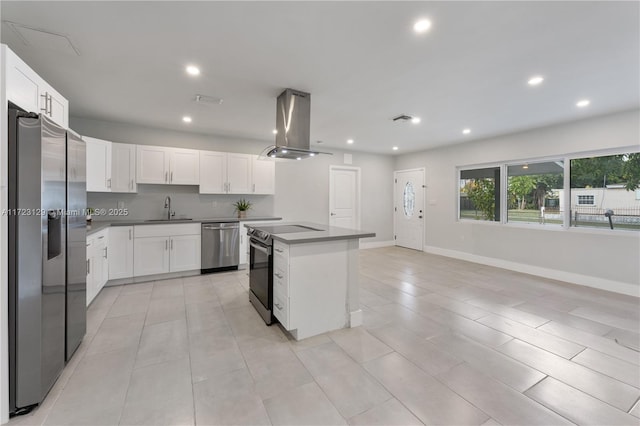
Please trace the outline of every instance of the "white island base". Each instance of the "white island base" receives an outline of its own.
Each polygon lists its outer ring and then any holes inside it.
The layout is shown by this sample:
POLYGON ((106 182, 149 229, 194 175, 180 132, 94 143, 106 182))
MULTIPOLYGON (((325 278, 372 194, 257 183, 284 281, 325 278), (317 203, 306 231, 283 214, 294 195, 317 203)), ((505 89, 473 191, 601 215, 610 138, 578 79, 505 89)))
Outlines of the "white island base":
POLYGON ((282 325, 295 339, 299 340, 338 329, 358 326, 362 324, 362 314, 359 303, 358 262, 359 238, 346 239, 289 244, 279 240, 274 240, 274 289, 273 312, 282 325))

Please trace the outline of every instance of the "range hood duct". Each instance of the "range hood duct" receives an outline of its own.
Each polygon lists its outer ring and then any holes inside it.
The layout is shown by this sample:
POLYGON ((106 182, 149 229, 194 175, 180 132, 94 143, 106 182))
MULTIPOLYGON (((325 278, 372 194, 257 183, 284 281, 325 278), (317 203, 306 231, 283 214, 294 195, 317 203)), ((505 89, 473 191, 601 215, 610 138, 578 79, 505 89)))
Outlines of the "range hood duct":
POLYGON ((292 89, 286 89, 277 97, 276 126, 276 142, 275 146, 270 146, 265 150, 264 155, 274 158, 278 158, 299 160, 312 157, 321 154, 332 154, 316 151, 310 149, 310 94, 305 92, 292 89))

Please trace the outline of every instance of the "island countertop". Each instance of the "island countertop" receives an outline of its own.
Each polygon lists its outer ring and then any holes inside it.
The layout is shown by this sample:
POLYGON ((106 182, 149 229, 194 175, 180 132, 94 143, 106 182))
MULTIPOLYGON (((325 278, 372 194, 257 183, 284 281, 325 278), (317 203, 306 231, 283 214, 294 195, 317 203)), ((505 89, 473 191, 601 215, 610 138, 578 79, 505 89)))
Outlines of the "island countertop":
POLYGON ((265 227, 270 226, 278 226, 297 225, 317 229, 300 232, 279 234, 275 233, 270 234, 274 240, 280 241, 286 244, 294 244, 309 243, 327 241, 375 237, 376 233, 361 230, 351 229, 306 222, 280 222, 278 223, 270 223, 247 225, 244 227, 261 230, 265 227))

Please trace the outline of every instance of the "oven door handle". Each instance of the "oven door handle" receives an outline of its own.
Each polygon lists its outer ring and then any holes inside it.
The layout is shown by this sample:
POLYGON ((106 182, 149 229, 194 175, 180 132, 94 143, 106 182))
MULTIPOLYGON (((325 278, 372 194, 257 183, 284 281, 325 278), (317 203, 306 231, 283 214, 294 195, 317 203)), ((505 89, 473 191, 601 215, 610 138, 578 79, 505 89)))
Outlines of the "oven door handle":
POLYGON ((259 251, 269 256, 271 255, 271 251, 270 247, 264 247, 256 244, 250 241, 250 246, 259 251))

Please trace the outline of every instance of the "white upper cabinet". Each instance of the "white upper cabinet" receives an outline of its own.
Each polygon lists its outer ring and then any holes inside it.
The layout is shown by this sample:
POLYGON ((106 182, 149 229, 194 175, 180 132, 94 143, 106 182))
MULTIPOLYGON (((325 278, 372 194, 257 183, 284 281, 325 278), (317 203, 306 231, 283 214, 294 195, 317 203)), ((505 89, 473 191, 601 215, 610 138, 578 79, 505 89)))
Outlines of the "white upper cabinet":
POLYGON ((111 177, 111 155, 112 143, 104 140, 83 136, 82 139, 86 142, 87 172, 87 192, 111 192, 111 186, 112 182, 111 177))
POLYGON ((226 193, 227 177, 227 154, 222 152, 200 151, 200 193, 211 194, 217 194, 226 193))
POLYGON ((259 194, 275 194, 275 161, 269 158, 261 159, 257 156, 252 156, 252 179, 253 183, 252 188, 252 193, 259 194))
POLYGON ((252 156, 247 154, 229 153, 227 155, 227 181, 228 183, 227 192, 233 194, 248 194, 252 192, 251 165, 252 156))
POLYGON ((165 184, 169 183, 169 153, 167 148, 154 146, 138 145, 136 156, 136 179, 138 184, 165 184))
POLYGON ((136 146, 131 144, 112 143, 111 148, 111 192, 126 193, 133 193, 137 192, 136 175, 136 146))
POLYGON ((200 193, 213 194, 249 194, 253 193, 252 169, 252 156, 248 154, 230 153, 206 151, 200 151, 200 193))
POLYGON ((175 148, 169 148, 170 155, 169 180, 169 184, 192 185, 198 185, 200 181, 199 170, 199 151, 195 150, 175 148))
POLYGON ((199 152, 195 150, 165 147, 150 146, 138 145, 136 154, 137 158, 136 176, 137 183, 150 184, 164 184, 199 185, 199 152))
POLYGON ((6 46, 1 47, 5 50, 6 66, 6 87, 7 99, 27 111, 42 114, 64 128, 68 128, 68 101, 43 79, 31 69, 31 68, 6 46))

